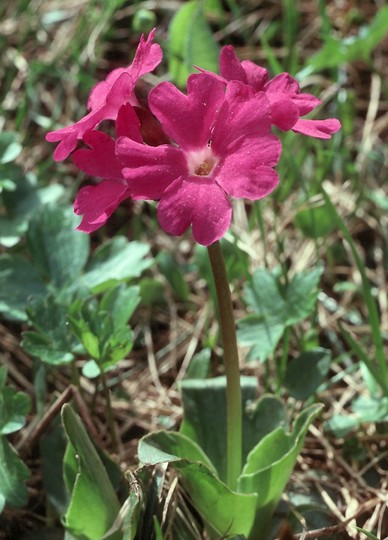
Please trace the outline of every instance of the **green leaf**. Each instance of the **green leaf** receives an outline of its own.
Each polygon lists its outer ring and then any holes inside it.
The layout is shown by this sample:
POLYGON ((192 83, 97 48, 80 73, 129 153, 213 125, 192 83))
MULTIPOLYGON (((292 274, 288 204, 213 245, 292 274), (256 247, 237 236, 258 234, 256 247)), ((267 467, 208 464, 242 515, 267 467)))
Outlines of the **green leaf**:
POLYGON ((292 433, 286 433, 284 429, 280 427, 263 438, 249 454, 241 475, 238 481, 238 491, 245 493, 258 493, 255 521, 250 537, 260 540, 267 538, 266 531, 273 513, 279 501, 291 474, 303 444, 308 427, 321 410, 322 405, 315 405, 302 412, 296 420, 292 433))
POLYGON ((80 220, 75 216, 72 208, 44 207, 43 211, 36 215, 30 224, 27 235, 27 244, 36 266, 48 280, 52 282, 59 289, 71 284, 78 279, 89 255, 89 240, 88 235, 74 229, 80 220))
POLYGON ((284 429, 288 429, 289 422, 285 408, 283 404, 278 397, 271 395, 263 395, 256 403, 248 404, 244 412, 243 435, 243 458, 245 460, 249 452, 267 435, 279 427, 283 427, 284 429))
MULTIPOLYGON (((25 425, 25 418, 31 407, 31 402, 29 396, 25 393, 16 391, 14 388, 5 386, 0 388, 0 435, 7 435, 19 430, 25 425)), ((0 370, 5 370, 5 367, 0 367, 0 370)))
POLYGON ((63 428, 60 423, 58 416, 52 425, 44 433, 39 441, 40 455, 42 467, 43 480, 47 496, 50 502, 54 507, 60 516, 66 512, 69 502, 69 498, 64 481, 63 474, 63 464, 67 441, 65 435, 63 428))
POLYGON ((181 434, 165 432, 158 432, 146 436, 141 439, 138 450, 139 460, 146 465, 168 462, 181 473, 189 495, 197 509, 211 528, 219 534, 248 534, 254 517, 257 495, 243 495, 233 492, 215 476, 213 467, 209 465, 209 461, 198 446, 188 438, 181 434))
POLYGON ((169 61, 168 68, 174 82, 181 87, 185 87, 187 78, 191 73, 195 72, 194 65, 209 70, 217 72, 218 68, 219 47, 215 42, 210 28, 205 16, 202 2, 192 0, 182 5, 171 21, 169 29, 170 44, 169 53, 169 61))
POLYGON ((89 360, 84 364, 82 368, 82 372, 83 376, 84 376, 91 379, 95 378, 99 376, 101 372, 101 368, 100 367, 95 360, 89 360))
MULTIPOLYGON (((226 478, 226 377, 218 377, 213 379, 185 379, 181 384, 182 397, 184 410, 184 419, 181 426, 180 432, 196 442, 203 450, 216 468, 222 481, 226 478)), ((271 396, 263 396, 255 403, 255 398, 257 390, 257 380, 253 377, 241 377, 241 382, 244 408, 243 419, 243 460, 264 436, 280 426, 288 428, 288 419, 283 405, 278 398, 271 396)))
MULTIPOLYGON (((186 379, 181 382, 181 388, 184 413, 184 419, 180 428, 180 432, 188 437, 199 445, 208 457, 215 467, 221 480, 226 480, 226 381, 224 376, 205 380, 201 379, 186 379)), ((257 388, 257 379, 253 377, 241 377, 241 385, 244 404, 254 400, 257 388)))
POLYGON ((132 278, 140 276, 145 269, 149 268, 153 263, 153 259, 145 258, 151 249, 148 244, 137 242, 129 242, 123 237, 118 236, 106 243, 96 250, 86 268, 86 272, 80 281, 82 285, 86 286, 95 293, 103 292, 119 282, 126 281, 132 278))
POLYGON ((107 312, 112 319, 114 328, 126 327, 129 320, 140 302, 140 288, 137 286, 128 287, 124 284, 121 284, 116 287, 106 292, 99 303, 99 310, 107 312))
POLYGON ((72 352, 78 343, 69 331, 68 322, 68 313, 69 307, 65 304, 55 295, 50 294, 43 298, 32 300, 28 303, 27 312, 29 319, 30 325, 34 327, 36 331, 27 331, 22 334, 23 338, 22 345, 25 350, 30 354, 49 364, 56 365, 68 363, 74 359, 72 352))
POLYGON ((241 344, 252 347, 250 356, 256 357, 263 361, 274 351, 286 327, 298 323, 310 315, 315 305, 318 293, 316 289, 323 269, 317 268, 312 270, 296 274, 286 286, 281 285, 276 274, 264 269, 258 269, 253 275, 252 284, 245 287, 244 296, 246 303, 250 306, 254 313, 238 321, 238 339, 241 344))
POLYGON ((324 380, 330 368, 331 360, 331 354, 329 350, 321 348, 317 348, 303 353, 298 357, 290 361, 287 367, 284 380, 283 382, 292 397, 299 400, 303 400, 313 395, 319 386, 324 380))
POLYGON ((18 255, 13 255, 5 254, 0 257, 0 310, 8 319, 26 320, 27 316, 25 311, 28 299, 32 297, 41 297, 46 295, 47 291, 46 287, 40 275, 36 269, 29 261, 18 255))
POLYGON ((186 374, 185 379, 208 379, 210 373, 211 348, 204 348, 193 356, 188 367, 186 374))
POLYGON ((0 513, 3 509, 5 504, 15 507, 21 507, 27 505, 28 496, 25 482, 30 476, 28 469, 20 459, 13 448, 4 437, 0 437, 0 513))
POLYGON ((58 365, 67 364, 74 359, 73 355, 65 349, 62 350, 57 348, 56 344, 51 341, 48 337, 37 332, 27 331, 23 333, 22 346, 24 350, 41 361, 51 365, 58 365))
POLYGON ((215 471, 214 467, 209 459, 199 445, 184 434, 175 432, 160 431, 151 433, 145 436, 140 440, 138 449, 139 453, 139 459, 142 464, 153 465, 169 462, 170 463, 182 459, 186 459, 190 461, 204 463, 211 470, 215 471))
POLYGON ((183 461, 173 463, 173 467, 179 471, 183 478, 183 482, 187 489, 187 492, 197 509, 211 530, 222 536, 227 535, 240 535, 249 536, 255 516, 257 504, 257 493, 244 494, 232 491, 222 482, 202 463, 192 463, 182 460, 183 461))
MULTIPOLYGON (((78 416, 73 411, 69 405, 65 405, 62 409, 62 421, 73 452, 73 458, 77 465, 77 471, 74 484, 72 489, 70 505, 64 517, 65 527, 76 536, 85 537, 89 540, 101 540, 112 525, 117 517, 120 507, 118 500, 106 471, 78 416)), ((120 540, 120 535, 116 534, 109 538, 120 540)))

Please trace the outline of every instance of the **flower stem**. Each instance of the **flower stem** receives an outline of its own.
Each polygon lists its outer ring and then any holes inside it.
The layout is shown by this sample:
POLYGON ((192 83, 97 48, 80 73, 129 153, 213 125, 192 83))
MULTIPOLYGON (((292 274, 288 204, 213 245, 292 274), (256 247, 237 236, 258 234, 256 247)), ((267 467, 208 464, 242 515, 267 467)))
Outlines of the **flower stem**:
POLYGON ((107 413, 108 425, 111 438, 112 448, 115 453, 119 452, 118 451, 118 446, 115 427, 114 419, 109 388, 105 374, 101 367, 100 376, 100 380, 101 380, 105 397, 107 409, 107 413))
POLYGON ((208 246, 208 251, 215 284, 219 311, 219 317, 224 353, 224 361, 226 377, 227 425, 227 484, 232 489, 236 489, 237 481, 242 469, 242 397, 240 380, 239 363, 235 325, 232 302, 228 279, 220 245, 218 241, 208 246))

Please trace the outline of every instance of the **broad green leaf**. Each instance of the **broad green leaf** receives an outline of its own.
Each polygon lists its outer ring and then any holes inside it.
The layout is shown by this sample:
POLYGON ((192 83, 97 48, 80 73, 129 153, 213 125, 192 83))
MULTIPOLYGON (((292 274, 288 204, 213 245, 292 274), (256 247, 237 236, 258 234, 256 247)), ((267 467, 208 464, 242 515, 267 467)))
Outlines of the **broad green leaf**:
POLYGON ((27 317, 25 310, 28 299, 32 297, 41 297, 46 295, 47 291, 46 287, 39 273, 33 264, 24 258, 18 255, 13 255, 5 254, 0 257, 0 311, 6 318, 25 321, 27 317))
MULTIPOLYGON (((200 379, 186 379, 181 382, 182 397, 184 412, 184 418, 179 432, 196 442, 202 449, 215 467, 221 480, 226 480, 226 377, 221 377, 204 380, 200 379)), ((241 381, 243 404, 254 400, 257 389, 257 379, 253 377, 246 377, 242 376, 241 381)))
MULTIPOLYGON (((112 525, 117 517, 120 507, 118 500, 106 471, 78 416, 73 411, 69 405, 65 405, 62 409, 62 420, 70 445, 73 449, 74 459, 77 463, 77 472, 71 495, 70 505, 64 517, 65 527, 76 536, 85 537, 89 540, 101 540, 112 525)), ((120 540, 120 535, 116 534, 109 537, 115 540, 120 540)))
POLYGON ((54 507, 60 516, 65 513, 69 503, 69 495, 66 489, 63 476, 63 464, 67 441, 65 435, 63 428, 60 424, 59 417, 57 417, 54 422, 42 436, 39 441, 40 455, 42 467, 43 481, 47 496, 50 502, 54 507))
POLYGON ((186 459, 193 462, 200 462, 205 464, 211 470, 215 472, 214 467, 209 459, 199 445, 184 434, 175 432, 160 431, 146 435, 140 440, 138 449, 139 455, 139 459, 142 464, 153 465, 169 462, 173 462, 182 459, 186 459))
POLYGON ((252 493, 248 494, 233 492, 222 482, 202 463, 194 463, 183 460, 172 464, 172 466, 182 474, 184 486, 185 484, 188 493, 196 508, 213 531, 222 536, 227 535, 240 535, 249 536, 255 516, 257 504, 257 493, 252 493))
POLYGON ((101 368, 100 367, 95 360, 89 360, 84 364, 82 368, 82 372, 83 376, 84 376, 91 379, 95 378, 99 376, 101 372, 101 368))
POLYGON ((312 270, 300 272, 293 276, 285 291, 286 303, 284 317, 287 325, 295 324, 310 316, 314 308, 318 294, 317 288, 323 271, 323 267, 318 267, 312 270))
POLYGON ((283 404, 278 397, 271 395, 263 395, 256 403, 248 404, 244 412, 243 435, 243 456, 245 460, 251 450, 258 444, 260 440, 273 431, 280 427, 288 429, 289 422, 285 408, 283 404))
POLYGON ((204 348, 193 356, 188 367, 186 374, 185 379, 208 379, 210 373, 211 348, 204 348))
POLYGON ((25 482, 30 476, 28 469, 20 459, 13 448, 4 437, 0 437, 0 513, 3 509, 5 504, 15 507, 21 507, 27 505, 28 496, 25 482))
POLYGON ((54 342, 49 339, 48 337, 37 332, 27 331, 23 333, 23 337, 22 346, 24 350, 41 361, 51 365, 56 365, 67 364, 75 358, 72 353, 65 349, 59 349, 54 342))
POLYGON ((182 88, 186 86, 187 77, 192 73, 196 71, 194 66, 198 66, 202 68, 216 72, 218 68, 219 47, 214 40, 212 32, 206 19, 202 3, 201 1, 192 0, 182 5, 171 21, 169 29, 170 44, 169 51, 169 62, 168 66, 172 79, 178 86, 182 88))
POLYGON ((324 380, 330 368, 331 360, 331 354, 329 350, 321 348, 317 348, 303 353, 298 357, 290 361, 287 367, 283 382, 292 397, 296 399, 303 400, 313 395, 319 386, 324 380))
POLYGON ((7 370, 5 366, 0 366, 0 435, 6 435, 19 430, 25 425, 25 417, 30 410, 31 404, 29 396, 23 392, 17 392, 13 387, 6 386, 7 370))
POLYGON ((280 320, 272 319, 269 316, 265 318, 259 315, 249 315, 238 321, 238 341, 241 345, 251 347, 248 359, 258 358, 263 361, 274 351, 285 330, 285 325, 280 320))
POLYGON ((89 240, 88 235, 75 230, 79 220, 74 214, 72 208, 52 207, 47 206, 31 220, 27 235, 27 244, 31 255, 37 268, 39 268, 43 275, 59 289, 72 284, 78 279, 89 255, 89 240))
POLYGON ((143 271, 150 267, 153 263, 152 259, 146 257, 150 250, 149 245, 138 242, 129 242, 123 237, 118 236, 106 243, 96 250, 86 268, 86 272, 81 278, 80 283, 90 289, 95 293, 103 292, 119 282, 126 281, 135 277, 139 277, 143 271))
POLYGON ((286 327, 298 323, 310 315, 315 305, 318 293, 317 288, 323 269, 319 267, 310 271, 301 272, 295 275, 287 285, 281 285, 276 274, 264 269, 259 269, 254 273, 251 285, 245 286, 244 297, 247 304, 255 312, 238 321, 238 339, 241 344, 252 347, 250 355, 263 361, 274 351, 286 327))
POLYGON ((28 353, 38 358, 44 362, 55 365, 69 363, 74 357, 72 353, 77 344, 76 338, 69 333, 68 320, 68 306, 56 295, 50 294, 43 298, 32 300, 28 303, 27 311, 30 325, 34 327, 35 331, 27 331, 22 334, 23 336, 22 346, 28 353))
POLYGON ((266 530, 274 510, 279 501, 291 474, 303 444, 308 427, 321 410, 323 406, 315 405, 302 412, 296 420, 292 433, 286 433, 283 428, 279 428, 264 437, 250 453, 238 482, 238 491, 245 493, 254 493, 258 494, 255 522, 251 535, 256 540, 265 540, 266 536, 266 530))
POLYGON ((129 320, 140 302, 140 288, 137 286, 128 287, 124 284, 120 284, 120 285, 106 292, 101 300, 99 304, 99 310, 107 312, 113 321, 114 328, 126 327, 129 320))
POLYGON ((180 472, 188 493, 196 508, 211 528, 219 534, 248 534, 254 518, 257 495, 253 494, 246 495, 233 492, 222 482, 215 475, 212 468, 205 464, 209 461, 198 446, 188 438, 176 433, 160 432, 146 436, 140 441, 138 452, 140 461, 145 465, 167 462, 180 472), (183 454, 187 454, 187 458, 181 459, 183 454), (178 455, 174 455, 175 450, 178 455))
POLYGON ((74 302, 68 316, 70 327, 88 353, 97 363, 99 368, 105 371, 110 367, 126 356, 133 346, 133 333, 127 322, 139 301, 139 292, 137 287, 128 288, 123 284, 105 293, 99 304, 94 297, 82 301, 74 302))

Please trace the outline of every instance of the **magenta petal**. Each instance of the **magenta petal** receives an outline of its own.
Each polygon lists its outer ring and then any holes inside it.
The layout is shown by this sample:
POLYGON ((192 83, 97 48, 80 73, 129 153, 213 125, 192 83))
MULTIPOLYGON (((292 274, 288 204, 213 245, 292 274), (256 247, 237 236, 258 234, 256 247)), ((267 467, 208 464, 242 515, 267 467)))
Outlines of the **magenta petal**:
POLYGON ((232 46, 228 45, 229 46, 225 46, 221 49, 219 61, 220 67, 220 73, 222 77, 228 81, 233 80, 237 80, 242 82, 248 84, 247 76, 232 46))
POLYGON ((138 199, 153 200, 159 199, 169 185, 183 174, 187 174, 187 166, 184 152, 180 149, 171 145, 162 145, 155 147, 147 146, 136 142, 124 137, 118 139, 116 146, 116 152, 125 167, 123 170, 123 174, 126 179, 131 196, 138 199))
POLYGON ((247 84, 253 87, 256 92, 263 90, 264 86, 268 79, 268 71, 264 68, 260 66, 249 60, 241 61, 241 65, 246 75, 247 84))
POLYGON ((198 243, 207 246, 213 243, 223 236, 230 227, 232 212, 232 208, 229 200, 224 191, 210 179, 189 177, 184 179, 180 179, 173 183, 165 193, 158 206, 158 219, 163 229, 169 234, 180 236, 192 225, 193 237, 198 243))
POLYGON ((57 162, 68 157, 72 151, 76 148, 78 140, 82 139, 86 132, 93 129, 105 118, 109 116, 108 106, 105 106, 89 113, 79 121, 76 123, 52 132, 47 133, 46 140, 50 142, 54 142, 61 141, 54 153, 54 158, 57 162))
POLYGON ((227 81, 233 81, 231 80, 240 81, 251 86, 256 92, 262 90, 268 78, 268 74, 267 70, 248 60, 240 62, 232 46, 226 46, 222 48, 220 55, 220 72, 223 78, 227 81))
POLYGON ((88 101, 88 109, 93 110, 105 104, 108 93, 118 78, 124 73, 130 76, 134 84, 141 76, 152 71, 162 60, 162 51, 159 45, 152 42, 155 32, 153 29, 145 42, 144 35, 142 35, 132 63, 126 68, 118 68, 111 71, 105 80, 98 83, 92 88, 88 101))
POLYGON ((299 119, 292 129, 294 131, 305 135, 323 139, 330 139, 332 134, 336 133, 341 127, 341 123, 336 119, 315 120, 305 119, 299 119))
POLYGON ((207 144, 218 110, 224 100, 225 84, 205 73, 191 75, 188 79, 187 86, 187 95, 179 91, 172 83, 164 82, 156 86, 149 94, 149 105, 151 110, 160 122, 165 133, 174 141, 186 150, 193 150, 201 148, 207 144))
POLYGON ((125 184, 115 181, 106 180, 95 186, 87 186, 81 189, 78 194, 74 204, 74 210, 77 215, 83 215, 83 219, 77 229, 89 233, 99 228, 104 224, 120 203, 129 196, 125 184))
POLYGON ((281 73, 265 84, 264 90, 272 106, 277 106, 278 103, 287 101, 294 104, 298 108, 299 116, 309 113, 321 103, 319 99, 310 94, 300 92, 300 88, 298 83, 289 73, 281 73))
POLYGON ((280 156, 281 146, 279 139, 273 135, 269 135, 266 137, 252 137, 248 139, 238 148, 221 160, 217 168, 214 172, 214 178, 219 185, 231 196, 237 198, 246 198, 252 200, 257 200, 266 196, 275 189, 279 181, 278 175, 271 167, 277 163, 280 156))
POLYGON ((137 142, 142 143, 142 138, 140 130, 140 122, 136 113, 134 109, 130 103, 125 103, 127 104, 121 106, 118 112, 116 123, 116 134, 117 138, 124 136, 129 138, 137 142))
POLYGON ((154 28, 149 34, 146 40, 144 39, 144 35, 142 35, 132 63, 130 67, 132 76, 136 79, 140 78, 141 76, 154 70, 161 62, 163 54, 160 45, 152 43, 155 32, 154 28))
POLYGON ((280 129, 284 131, 287 131, 291 129, 299 119, 300 115, 298 108, 295 104, 287 100, 281 100, 271 105, 271 113, 272 123, 280 129))
POLYGON ((282 98, 286 95, 291 97, 295 95, 300 93, 300 88, 298 82, 288 73, 281 73, 266 83, 264 90, 267 94, 271 102, 277 100, 277 98, 282 98))
POLYGON ((212 137, 212 149, 216 155, 221 156, 230 151, 233 144, 240 139, 252 135, 260 136, 269 134, 271 125, 270 118, 270 106, 266 95, 262 92, 254 93, 253 89, 248 86, 236 81, 232 81, 228 83, 225 99, 217 118, 212 137))
POLYGON ((321 104, 321 100, 317 98, 311 94, 305 93, 301 93, 295 96, 294 96, 292 100, 294 104, 298 107, 299 113, 300 116, 304 116, 314 110, 317 106, 321 104))
POLYGON ((89 175, 105 179, 123 179, 122 170, 123 166, 116 156, 115 149, 115 141, 108 135, 102 132, 93 130, 88 132, 84 135, 83 140, 91 149, 82 149, 75 151, 72 157, 73 161, 79 169, 89 175))

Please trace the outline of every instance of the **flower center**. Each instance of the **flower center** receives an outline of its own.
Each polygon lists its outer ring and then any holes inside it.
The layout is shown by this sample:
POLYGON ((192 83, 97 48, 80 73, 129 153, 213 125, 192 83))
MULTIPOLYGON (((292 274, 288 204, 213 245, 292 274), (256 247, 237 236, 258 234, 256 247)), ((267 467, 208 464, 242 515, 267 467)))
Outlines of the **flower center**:
POLYGON ((214 165, 214 161, 210 159, 207 159, 198 165, 195 170, 195 174, 199 176, 208 176, 212 170, 212 169, 214 165))
POLYGON ((191 152, 187 155, 187 159, 188 169, 190 174, 196 176, 210 176, 219 159, 215 157, 212 153, 211 148, 208 146, 201 150, 191 152))

